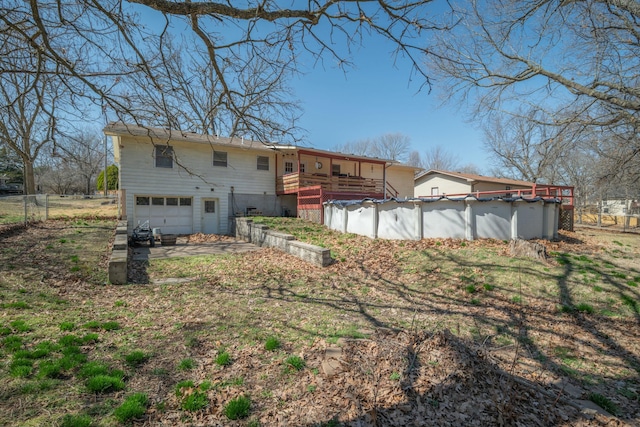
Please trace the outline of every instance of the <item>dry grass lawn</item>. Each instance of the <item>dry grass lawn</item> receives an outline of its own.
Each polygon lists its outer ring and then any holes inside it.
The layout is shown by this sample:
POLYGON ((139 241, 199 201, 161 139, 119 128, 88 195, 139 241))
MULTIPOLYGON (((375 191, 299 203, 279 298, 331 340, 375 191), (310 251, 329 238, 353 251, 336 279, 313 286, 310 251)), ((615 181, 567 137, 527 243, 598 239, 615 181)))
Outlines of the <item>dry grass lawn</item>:
POLYGON ((336 263, 322 270, 270 248, 247 254, 157 260, 132 266, 130 286, 106 286, 105 264, 114 223, 106 221, 51 221, 32 228, 8 230, 0 236, 0 339, 3 364, 0 373, 0 425, 59 425, 86 420, 99 427, 132 422, 136 425, 338 426, 377 425, 637 425, 640 421, 640 292, 640 236, 586 229, 564 234, 559 242, 544 242, 552 256, 548 263, 507 256, 507 242, 488 240, 477 241, 427 240, 416 242, 386 241, 336 233, 296 220, 262 218, 273 227, 293 232, 302 240, 330 248, 336 263), (122 371, 123 390, 92 391, 83 373, 90 361, 122 371), (121 404, 133 393, 147 394, 142 413, 120 422, 121 404), (239 396, 250 399, 249 410, 245 418, 229 420, 228 403, 239 396), (323 368, 329 350, 340 354, 337 372, 328 374, 323 368), (595 401, 610 414, 580 413, 586 401, 595 401), (73 360, 69 334, 82 355, 73 360), (58 375, 47 375, 50 363, 60 363, 58 375), (130 362, 136 350, 144 355, 139 364, 130 362), (50 343, 50 353, 40 357, 43 343, 50 343), (279 343, 274 349, 265 349, 266 342, 279 343))

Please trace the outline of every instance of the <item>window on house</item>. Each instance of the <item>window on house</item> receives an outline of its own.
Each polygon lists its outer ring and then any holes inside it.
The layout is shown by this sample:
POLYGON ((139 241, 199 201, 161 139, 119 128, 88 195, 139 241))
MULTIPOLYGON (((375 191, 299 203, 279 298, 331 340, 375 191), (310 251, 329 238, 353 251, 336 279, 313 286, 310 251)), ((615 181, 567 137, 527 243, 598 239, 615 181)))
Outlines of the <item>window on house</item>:
POLYGON ((213 154, 213 166, 227 167, 227 152, 218 151, 214 151, 213 154))
POLYGON ((439 195, 439 187, 431 187, 431 194, 432 196, 439 195))
POLYGON ((192 204, 192 199, 190 198, 180 198, 179 203, 180 201, 180 206, 191 206, 192 204))
POLYGON ((265 156, 258 156, 257 159, 257 170, 263 170, 268 171, 269 169, 269 157, 265 156))
POLYGON ((292 173, 293 171, 293 162, 286 161, 285 164, 285 173, 292 173))
POLYGON ((206 200, 204 201, 205 205, 204 207, 205 209, 205 213, 215 213, 215 200, 206 200))
POLYGON ((162 197, 152 197, 151 200, 152 205, 157 206, 164 206, 164 198, 162 197))
POLYGON ((143 206, 148 206, 149 204, 149 197, 136 197, 136 205, 143 206))
POLYGON ((333 164, 332 167, 332 176, 339 176, 340 174, 341 169, 339 164, 333 164))
POLYGON ((162 168, 173 168, 173 147, 165 145, 157 145, 155 148, 155 166, 162 168))
POLYGON ((166 205, 169 206, 178 206, 178 198, 172 197, 167 197, 166 200, 166 205))
MULTIPOLYGON (((506 198, 510 198, 512 197, 512 193, 508 192, 506 194, 506 198)), ((506 189, 507 190, 511 190, 511 186, 506 186, 505 190, 506 189)))
POLYGON ((299 172, 301 173, 305 173, 305 171, 306 167, 304 163, 300 163, 299 166, 299 172))

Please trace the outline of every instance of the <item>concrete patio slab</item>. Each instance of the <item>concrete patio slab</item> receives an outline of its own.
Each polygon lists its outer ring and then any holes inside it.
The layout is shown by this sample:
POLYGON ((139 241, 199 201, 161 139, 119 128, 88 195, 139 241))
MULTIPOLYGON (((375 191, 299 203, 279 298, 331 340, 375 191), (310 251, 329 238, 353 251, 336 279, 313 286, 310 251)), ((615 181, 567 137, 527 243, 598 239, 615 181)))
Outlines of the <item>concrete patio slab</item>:
POLYGON ((157 259, 179 257, 183 257, 218 254, 225 254, 230 253, 234 254, 260 250, 261 248, 255 245, 241 241, 226 241, 199 243, 188 243, 186 238, 179 237, 175 246, 163 246, 158 244, 154 247, 144 246, 137 246, 133 248, 133 255, 132 259, 135 261, 143 261, 151 259, 157 259))

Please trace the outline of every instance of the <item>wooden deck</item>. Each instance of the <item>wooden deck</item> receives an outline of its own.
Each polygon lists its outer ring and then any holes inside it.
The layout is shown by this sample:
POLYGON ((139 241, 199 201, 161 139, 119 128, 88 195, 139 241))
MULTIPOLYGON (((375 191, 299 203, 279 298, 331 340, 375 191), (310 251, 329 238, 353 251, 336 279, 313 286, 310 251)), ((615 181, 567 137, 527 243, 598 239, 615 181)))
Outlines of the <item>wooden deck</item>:
POLYGON ((376 179, 351 176, 327 176, 326 174, 294 173, 289 173, 277 178, 277 194, 296 194, 300 188, 316 186, 320 186, 323 190, 331 192, 346 192, 379 194, 384 193, 384 181, 381 179, 376 179))

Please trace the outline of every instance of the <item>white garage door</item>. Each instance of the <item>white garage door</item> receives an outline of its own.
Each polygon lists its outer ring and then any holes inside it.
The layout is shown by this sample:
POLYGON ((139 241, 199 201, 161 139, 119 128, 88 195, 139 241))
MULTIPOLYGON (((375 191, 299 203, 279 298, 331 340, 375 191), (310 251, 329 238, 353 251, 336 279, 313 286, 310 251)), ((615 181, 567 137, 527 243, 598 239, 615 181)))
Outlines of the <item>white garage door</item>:
POLYGON ((193 231, 193 199, 190 197, 168 196, 135 196, 135 215, 134 226, 148 220, 151 228, 160 228, 162 234, 191 234, 193 231))

